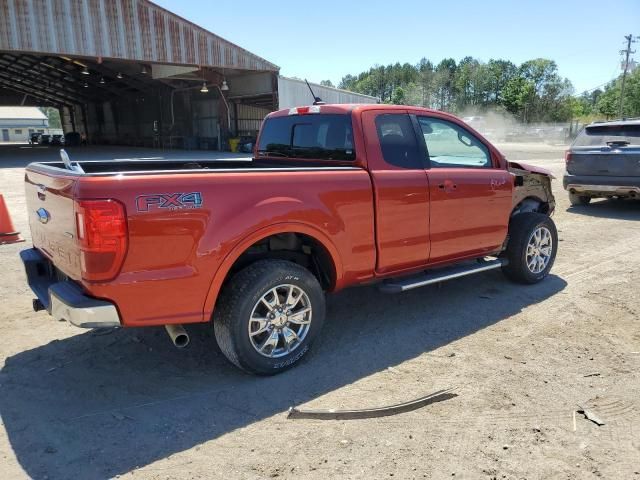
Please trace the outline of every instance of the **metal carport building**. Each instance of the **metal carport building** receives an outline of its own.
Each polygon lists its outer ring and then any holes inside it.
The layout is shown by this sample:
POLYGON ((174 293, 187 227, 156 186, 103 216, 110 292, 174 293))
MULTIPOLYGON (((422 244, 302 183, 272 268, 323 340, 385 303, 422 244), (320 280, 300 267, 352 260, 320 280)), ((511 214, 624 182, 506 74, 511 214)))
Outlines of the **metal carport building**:
POLYGON ((146 0, 0 0, 0 105, 28 105, 53 106, 60 109, 65 131, 78 131, 89 143, 214 149, 231 136, 254 135, 264 115, 277 108, 277 66, 146 0))

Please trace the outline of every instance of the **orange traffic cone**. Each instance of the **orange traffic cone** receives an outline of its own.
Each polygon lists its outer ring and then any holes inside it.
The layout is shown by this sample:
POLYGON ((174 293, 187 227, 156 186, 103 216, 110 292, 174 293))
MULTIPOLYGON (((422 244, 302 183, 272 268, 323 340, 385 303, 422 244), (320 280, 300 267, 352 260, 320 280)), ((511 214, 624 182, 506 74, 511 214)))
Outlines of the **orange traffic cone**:
POLYGON ((19 233, 14 228, 6 205, 2 194, 0 194, 0 244, 4 244, 21 242, 25 240, 20 238, 19 233))

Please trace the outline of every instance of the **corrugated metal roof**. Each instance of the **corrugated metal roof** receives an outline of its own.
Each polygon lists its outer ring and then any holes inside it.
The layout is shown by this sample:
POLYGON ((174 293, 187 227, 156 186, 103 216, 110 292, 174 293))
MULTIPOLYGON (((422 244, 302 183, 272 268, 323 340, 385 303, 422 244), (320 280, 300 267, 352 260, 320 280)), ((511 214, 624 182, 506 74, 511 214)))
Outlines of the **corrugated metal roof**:
POLYGON ((23 120, 46 120, 47 116, 39 109, 36 107, 22 107, 0 106, 0 119, 23 120))
POLYGON ((202 28, 146 0, 0 0, 0 50, 44 53, 62 55, 111 58, 156 63, 264 71, 278 71, 277 66, 202 28))

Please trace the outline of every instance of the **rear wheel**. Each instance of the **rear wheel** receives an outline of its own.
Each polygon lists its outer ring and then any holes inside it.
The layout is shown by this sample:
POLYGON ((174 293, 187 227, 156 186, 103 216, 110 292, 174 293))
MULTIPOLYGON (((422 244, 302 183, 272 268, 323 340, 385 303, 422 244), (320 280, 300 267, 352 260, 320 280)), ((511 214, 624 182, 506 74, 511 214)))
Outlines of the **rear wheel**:
POLYGON ((589 196, 580 195, 572 193, 569 193, 569 198, 571 205, 576 206, 582 206, 587 205, 591 202, 591 197, 589 196))
POLYGON ((511 279, 518 282, 531 284, 539 282, 547 276, 555 260, 558 242, 557 231, 554 223, 550 217, 541 213, 529 212, 517 215, 511 220, 509 228, 509 239, 507 248, 503 255, 507 258, 508 263, 503 269, 504 273, 511 279))
POLYGON ((280 260, 263 260, 254 263, 235 275, 223 289, 214 314, 213 323, 216 339, 223 353, 233 364, 250 373, 262 375, 272 375, 288 369, 299 361, 308 351, 324 322, 325 310, 324 293, 317 279, 306 269, 294 263, 280 260))

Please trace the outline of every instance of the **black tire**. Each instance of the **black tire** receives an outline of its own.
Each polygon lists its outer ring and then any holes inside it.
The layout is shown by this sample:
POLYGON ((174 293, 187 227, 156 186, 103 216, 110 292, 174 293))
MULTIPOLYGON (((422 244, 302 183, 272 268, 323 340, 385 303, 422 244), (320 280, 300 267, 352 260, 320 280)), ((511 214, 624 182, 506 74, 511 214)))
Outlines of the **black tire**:
POLYGON ((591 197, 589 196, 580 195, 572 193, 569 193, 569 198, 571 205, 576 206, 584 206, 588 205, 591 201, 591 197))
MULTIPOLYGON (((323 326, 325 315, 325 298, 324 293, 316 277, 306 269, 292 262, 281 260, 261 260, 250 265, 236 274, 223 289, 218 300, 213 317, 213 324, 216 340, 221 350, 230 362, 249 373, 261 375, 273 375, 286 370, 299 362, 308 351, 323 326), (290 352, 276 358, 268 357, 258 352, 249 334, 249 321, 254 309, 264 295, 280 285, 292 285, 302 290, 310 304, 311 310, 310 314, 311 321, 302 341, 295 345, 290 352)), ((281 328, 295 329, 302 326, 288 323, 281 328)), ((286 345, 283 337, 278 337, 278 345, 286 345)), ((272 325, 269 320, 269 326, 273 329, 279 327, 272 325)), ((297 329, 296 335, 302 331, 297 329)))
POLYGON ((509 227, 509 238, 506 250, 502 255, 508 260, 508 264, 503 267, 503 271, 508 278, 519 283, 532 284, 539 282, 547 276, 554 263, 557 251, 558 243, 557 230, 554 223, 550 217, 540 213, 529 212, 516 215, 511 219, 509 227), (530 269, 527 263, 527 248, 533 235, 540 227, 544 227, 550 233, 551 239, 551 253, 545 268, 538 272, 535 272, 530 269))

